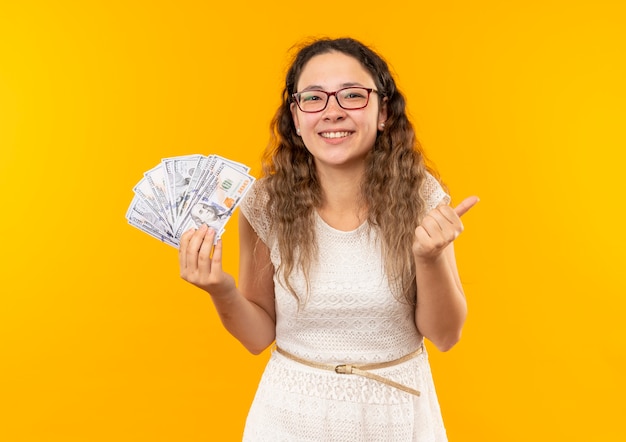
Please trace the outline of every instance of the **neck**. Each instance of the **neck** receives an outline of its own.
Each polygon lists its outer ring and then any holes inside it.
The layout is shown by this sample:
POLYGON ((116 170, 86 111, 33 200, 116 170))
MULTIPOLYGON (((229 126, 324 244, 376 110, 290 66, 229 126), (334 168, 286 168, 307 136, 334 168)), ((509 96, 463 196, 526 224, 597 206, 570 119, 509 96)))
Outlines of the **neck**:
POLYGON ((322 205, 318 208, 318 212, 323 219, 330 225, 341 230, 351 230, 359 226, 365 219, 367 215, 367 210, 362 201, 361 188, 361 183, 363 175, 363 169, 340 170, 334 169, 318 168, 318 176, 323 193, 323 198, 322 205))

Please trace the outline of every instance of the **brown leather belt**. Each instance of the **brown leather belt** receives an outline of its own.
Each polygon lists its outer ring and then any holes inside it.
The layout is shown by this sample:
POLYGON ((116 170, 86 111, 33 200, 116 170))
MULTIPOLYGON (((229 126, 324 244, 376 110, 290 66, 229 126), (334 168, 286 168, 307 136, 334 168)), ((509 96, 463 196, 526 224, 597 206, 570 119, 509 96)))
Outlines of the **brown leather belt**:
POLYGON ((394 360, 380 363, 362 364, 343 364, 337 365, 317 363, 306 359, 301 358, 286 351, 277 346, 275 347, 275 351, 287 358, 307 366, 328 371, 333 371, 339 374, 352 374, 375 380, 403 391, 420 397, 420 392, 410 387, 403 385, 392 380, 368 371, 377 369, 388 368, 407 361, 414 358, 424 352, 423 343, 417 350, 402 357, 394 360))

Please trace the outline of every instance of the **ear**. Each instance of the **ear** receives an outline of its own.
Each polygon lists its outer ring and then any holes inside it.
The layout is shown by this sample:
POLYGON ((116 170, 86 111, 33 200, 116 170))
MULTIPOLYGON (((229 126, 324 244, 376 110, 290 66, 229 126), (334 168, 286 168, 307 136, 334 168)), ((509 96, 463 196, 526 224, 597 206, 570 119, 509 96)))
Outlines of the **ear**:
POLYGON ((296 129, 297 131, 299 128, 299 122, 296 104, 292 102, 290 105, 290 108, 293 122, 296 129))
POLYGON ((378 115, 378 125, 385 122, 386 121, 388 116, 387 111, 387 104, 388 98, 384 97, 380 106, 379 112, 378 115))

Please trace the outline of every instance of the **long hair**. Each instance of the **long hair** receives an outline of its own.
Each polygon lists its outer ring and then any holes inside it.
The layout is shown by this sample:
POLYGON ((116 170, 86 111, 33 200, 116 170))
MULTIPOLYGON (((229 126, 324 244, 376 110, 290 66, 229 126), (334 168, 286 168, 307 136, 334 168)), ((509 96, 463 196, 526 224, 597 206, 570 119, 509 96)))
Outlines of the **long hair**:
POLYGON ((371 49, 352 38, 336 39, 319 39, 301 48, 297 53, 287 73, 280 106, 271 122, 271 140, 262 157, 264 182, 269 195, 268 210, 272 217, 272 232, 278 242, 281 263, 277 271, 288 289, 300 301, 305 300, 295 292, 289 277, 297 266, 309 282, 309 269, 317 256, 314 225, 314 212, 324 201, 313 158, 296 132, 290 108, 299 78, 307 62, 315 56, 331 52, 338 52, 355 58, 374 78, 380 107, 386 98, 387 116, 384 130, 378 133, 373 149, 367 154, 365 171, 361 185, 361 198, 368 210, 368 224, 378 230, 381 240, 385 270, 394 294, 399 298, 413 304, 416 296, 415 271, 412 250, 414 232, 424 214, 425 203, 419 190, 428 172, 434 173, 425 163, 422 151, 406 113, 406 101, 398 90, 386 62, 371 49))

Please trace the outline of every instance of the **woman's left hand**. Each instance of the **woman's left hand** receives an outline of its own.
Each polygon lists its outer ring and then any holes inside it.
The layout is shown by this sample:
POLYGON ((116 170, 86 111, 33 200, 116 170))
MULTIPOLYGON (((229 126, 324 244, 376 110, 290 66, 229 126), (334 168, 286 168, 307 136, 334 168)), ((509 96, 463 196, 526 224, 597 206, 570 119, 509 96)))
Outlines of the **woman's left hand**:
POLYGON ((430 211, 422 220, 421 224, 416 229, 412 250, 416 260, 427 261, 434 260, 440 256, 444 249, 456 239, 464 229, 460 217, 472 208, 479 200, 477 196, 471 196, 462 201, 457 207, 453 208, 451 206, 443 204, 430 211))

